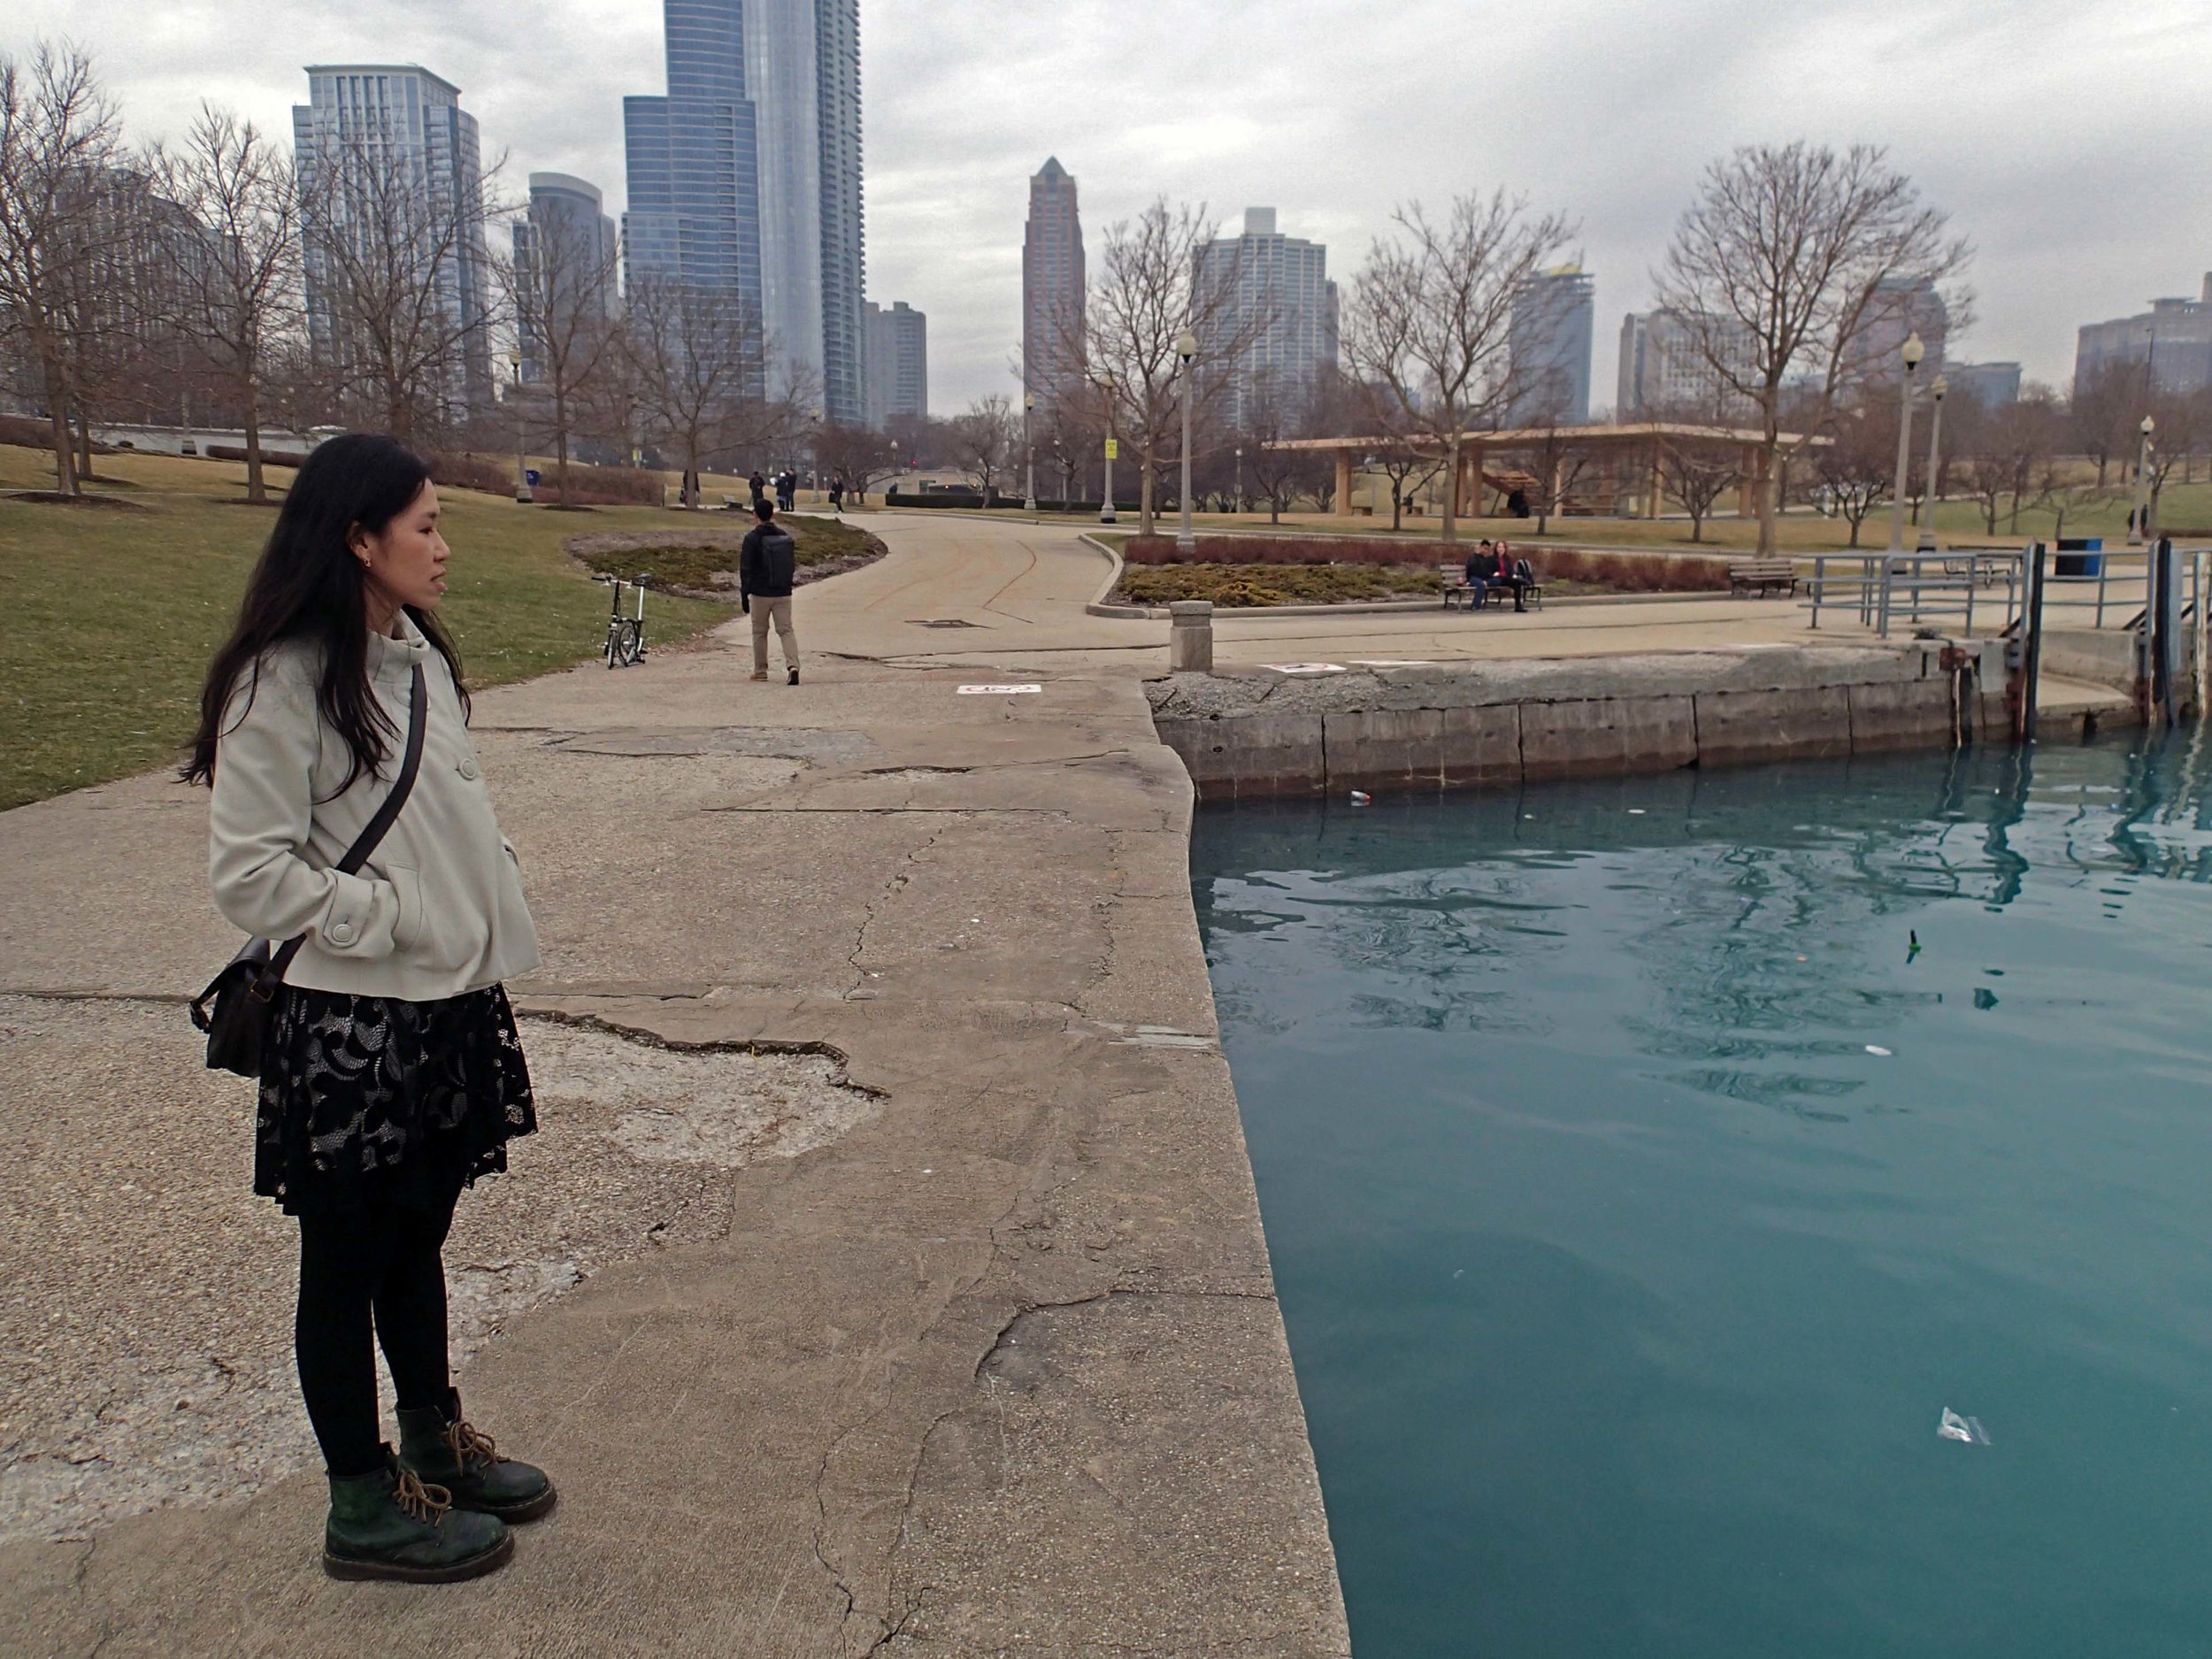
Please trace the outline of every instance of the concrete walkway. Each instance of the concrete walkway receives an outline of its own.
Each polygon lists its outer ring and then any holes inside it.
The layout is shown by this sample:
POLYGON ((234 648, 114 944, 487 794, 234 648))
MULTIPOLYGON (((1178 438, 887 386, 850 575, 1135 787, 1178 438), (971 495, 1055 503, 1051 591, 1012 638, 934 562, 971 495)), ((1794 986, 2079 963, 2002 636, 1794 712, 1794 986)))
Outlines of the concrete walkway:
MULTIPOLYGON (((541 1132, 464 1203, 451 1258, 471 1416, 561 1477, 565 1502, 495 1578, 444 1591, 333 1585, 314 1565, 322 1494, 288 1370, 289 1233, 249 1193, 250 1089, 202 1071, 180 1006, 234 943, 205 900, 204 797, 147 777, 0 815, 0 1125, 15 1154, 0 1184, 0 1654, 448 1654, 465 1620, 475 1650, 518 1655, 1343 1655, 1348 1642, 1325 1523, 1187 888, 1188 778, 1156 735, 1139 677, 1163 670, 1166 624, 1086 616, 1107 565, 1072 530, 878 513, 891 557, 798 595, 805 684, 750 684, 738 633, 617 674, 594 665, 480 698, 478 742, 540 923, 547 962, 518 992, 540 1094, 541 1132), (962 685, 1019 678, 1037 692, 964 695, 962 685)), ((1224 662, 1429 658, 1766 646, 1803 640, 1803 613, 1781 603, 1704 601, 1506 614, 1223 619, 1224 662)))
POLYGON ((283 1223, 248 1194, 249 1086, 199 1071, 179 1006, 233 943, 204 899, 203 797, 154 778, 90 790, 0 816, 0 1126, 24 1153, 0 1180, 0 1271, 18 1291, 0 1310, 9 1543, 0 1548, 0 1653, 444 1655, 465 1621, 472 1651, 542 1655, 1344 1654, 1348 1642, 1325 1524, 1187 890, 1188 785, 1130 674, 1052 679, 1025 696, 960 695, 972 673, 924 662, 940 616, 1016 631, 1060 627, 1103 573, 1096 555, 978 527, 884 523, 893 557, 799 596, 807 683, 751 685, 731 637, 618 674, 591 666, 481 697, 479 747, 524 867, 548 960, 521 993, 545 1122, 465 1205, 456 1271, 529 1279, 462 1376, 472 1417, 561 1477, 565 1502, 495 1578, 449 1590, 334 1585, 314 1565, 322 1494, 312 1468, 257 1469, 268 1440, 300 1445, 281 1351, 292 1279, 283 1223), (665 1079, 713 1064, 711 1117, 665 1079))

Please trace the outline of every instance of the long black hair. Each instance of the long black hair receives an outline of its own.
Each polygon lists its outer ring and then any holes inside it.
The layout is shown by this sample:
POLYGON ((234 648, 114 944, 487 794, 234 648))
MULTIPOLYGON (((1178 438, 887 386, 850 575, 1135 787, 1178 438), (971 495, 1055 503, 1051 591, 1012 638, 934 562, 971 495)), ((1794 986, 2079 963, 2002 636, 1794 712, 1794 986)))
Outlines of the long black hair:
MULTIPOLYGON (((350 768, 336 793, 342 794, 365 772, 374 774, 398 733, 372 693, 367 672, 367 572, 348 544, 356 527, 378 534, 415 500, 431 477, 427 463, 396 441, 380 434, 348 434, 326 441, 307 457, 283 501, 276 523, 248 582, 234 629, 212 661, 204 687, 199 726, 181 774, 187 782, 211 783, 224 719, 242 676, 250 676, 249 705, 266 653, 278 645, 303 641, 319 655, 317 708, 348 748, 350 768)), ((448 664, 465 709, 467 698, 456 651, 432 613, 408 605, 405 611, 448 664)))

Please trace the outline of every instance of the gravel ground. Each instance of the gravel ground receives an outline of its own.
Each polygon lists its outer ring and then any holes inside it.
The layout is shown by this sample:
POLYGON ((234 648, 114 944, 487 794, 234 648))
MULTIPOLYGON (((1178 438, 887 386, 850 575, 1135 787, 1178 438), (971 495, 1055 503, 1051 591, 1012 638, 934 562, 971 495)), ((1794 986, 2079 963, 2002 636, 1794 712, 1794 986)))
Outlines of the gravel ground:
MULTIPOLYGON (((157 1002, 0 998, 0 1128, 8 1155, 0 1183, 0 1539, 76 1537, 123 1516, 170 1504, 232 1500, 318 1461, 290 1365, 289 1331, 296 1269, 294 1225, 250 1191, 252 1085, 205 1069, 181 1007, 157 1002)), ((597 1030, 525 1019, 541 1130, 511 1148, 511 1171, 465 1194, 447 1254, 457 1366, 522 1311, 619 1260, 724 1230, 727 1172, 763 1158, 789 1156, 833 1141, 879 1108, 825 1056, 662 1050, 597 1030)))

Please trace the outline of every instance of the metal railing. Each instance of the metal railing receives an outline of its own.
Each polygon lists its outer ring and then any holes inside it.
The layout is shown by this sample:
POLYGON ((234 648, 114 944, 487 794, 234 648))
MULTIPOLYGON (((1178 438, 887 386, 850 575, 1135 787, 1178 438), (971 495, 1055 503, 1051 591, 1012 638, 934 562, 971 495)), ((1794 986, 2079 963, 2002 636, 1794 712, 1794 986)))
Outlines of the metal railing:
POLYGON ((2016 620, 2021 599, 2024 552, 2015 549, 1964 549, 1931 552, 1882 552, 1816 555, 1805 600, 1812 629, 1820 627, 1823 610, 1847 613, 1884 639, 1900 620, 1916 626, 1934 620, 1956 620, 1958 633, 1970 634, 1978 629, 2000 634, 2016 620))

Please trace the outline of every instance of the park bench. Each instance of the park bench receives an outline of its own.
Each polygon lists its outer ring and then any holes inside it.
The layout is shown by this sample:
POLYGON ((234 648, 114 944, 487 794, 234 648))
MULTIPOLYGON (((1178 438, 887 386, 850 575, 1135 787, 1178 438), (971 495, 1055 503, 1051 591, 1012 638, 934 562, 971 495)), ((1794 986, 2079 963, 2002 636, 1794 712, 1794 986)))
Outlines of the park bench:
MULTIPOLYGON (((1444 605, 1448 611, 1454 608, 1455 600, 1467 602, 1471 609, 1472 589, 1464 580, 1464 561, 1439 563, 1438 570, 1443 586, 1444 605)), ((1542 600, 1542 584, 1532 577, 1522 586, 1524 603, 1540 610, 1542 600)), ((1511 602, 1512 588, 1494 582, 1490 584, 1493 595, 1492 603, 1511 602)))
POLYGON ((1728 568, 1731 595, 1778 593, 1785 596, 1793 595, 1798 580, 1791 559, 1786 557, 1732 560, 1728 568))

